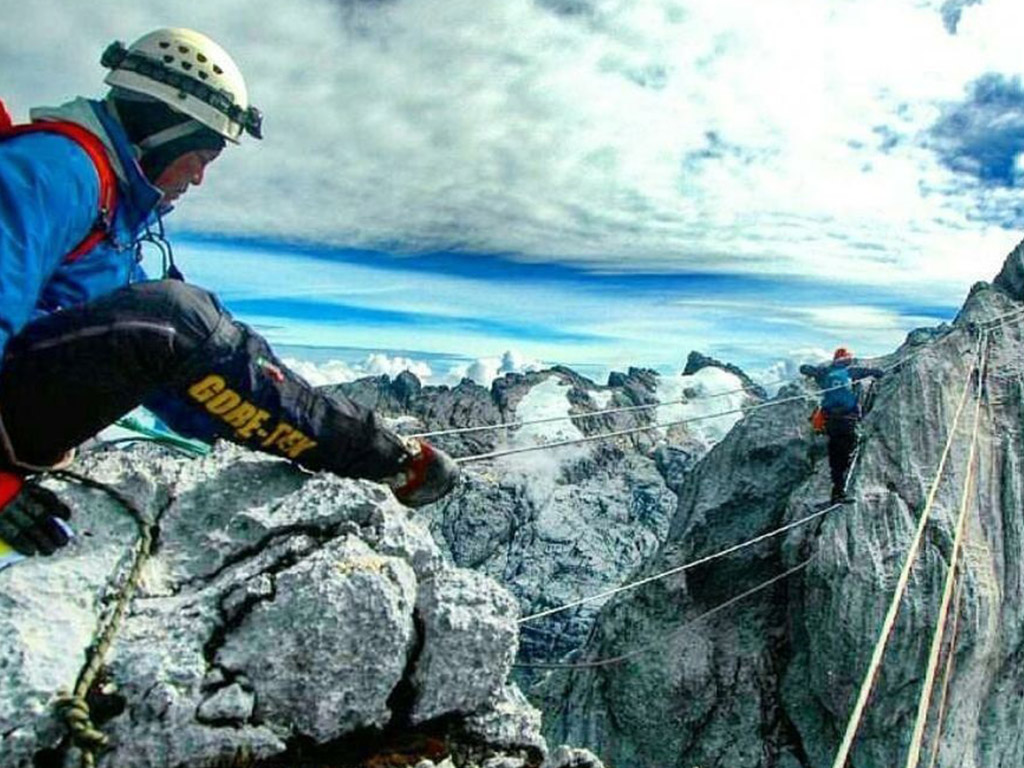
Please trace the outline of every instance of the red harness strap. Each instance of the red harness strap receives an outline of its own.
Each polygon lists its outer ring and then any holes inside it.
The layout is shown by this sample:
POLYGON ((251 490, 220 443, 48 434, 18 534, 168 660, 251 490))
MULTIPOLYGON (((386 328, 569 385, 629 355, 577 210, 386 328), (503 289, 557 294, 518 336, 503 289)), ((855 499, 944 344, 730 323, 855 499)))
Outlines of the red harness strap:
POLYGON ((96 222, 89 233, 64 259, 65 263, 72 263, 89 251, 109 235, 117 200, 117 179, 103 143, 95 134, 77 124, 64 121, 46 121, 14 125, 2 101, 0 101, 0 140, 27 133, 42 132, 55 133, 74 140, 85 151, 92 161, 96 170, 100 184, 99 203, 99 211, 96 222))

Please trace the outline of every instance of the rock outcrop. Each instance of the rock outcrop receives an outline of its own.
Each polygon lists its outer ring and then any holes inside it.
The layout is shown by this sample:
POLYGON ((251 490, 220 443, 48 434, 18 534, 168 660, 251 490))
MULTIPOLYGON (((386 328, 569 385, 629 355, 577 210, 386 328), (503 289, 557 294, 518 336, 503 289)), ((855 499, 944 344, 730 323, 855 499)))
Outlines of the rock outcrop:
MULTIPOLYGON (((612 441, 570 446, 465 465, 464 484, 452 497, 428 512, 432 532, 453 563, 486 573, 513 590, 525 615, 616 587, 662 544, 677 502, 674 490, 696 460, 740 418, 739 408, 758 401, 757 393, 744 393, 745 375, 703 356, 691 374, 672 377, 638 367, 610 375, 607 386, 600 386, 565 367, 525 374, 505 374, 489 390, 465 380, 455 388, 423 386, 409 373, 391 381, 385 377, 340 385, 340 390, 391 417, 404 432, 444 430, 572 416, 572 420, 442 436, 432 439, 458 457, 676 422, 732 408, 735 414, 665 429, 651 428, 612 441)), ((520 661, 526 663, 560 658, 580 646, 590 631, 600 600, 527 627, 521 636, 520 661)), ((526 685, 534 676, 523 667, 516 677, 526 685)))
MULTIPOLYGON (((593 665, 552 673, 537 694, 544 703, 547 736, 587 746, 609 764, 634 768, 725 766, 732 768, 825 768, 831 766, 863 680, 912 537, 952 430, 952 441, 925 538, 848 764, 857 768, 904 765, 952 548, 954 523, 968 482, 969 521, 954 612, 958 617, 955 640, 949 627, 939 670, 950 669, 949 690, 936 689, 925 734, 925 761, 937 744, 936 767, 997 768, 1024 765, 1021 647, 1024 643, 1024 514, 1024 367, 1023 314, 1024 282, 1024 245, 1013 252, 994 285, 976 284, 952 327, 911 333, 906 344, 880 364, 901 364, 877 382, 851 487, 855 503, 839 506, 812 522, 707 564, 620 595, 603 607, 591 638, 573 660, 593 665), (975 398, 981 397, 976 463, 968 470, 975 398), (983 337, 990 359, 980 377, 971 372, 983 337), (965 386, 970 399, 956 428, 956 408, 965 386)), ((806 430, 807 407, 793 401, 749 414, 681 480, 678 508, 663 546, 644 564, 638 575, 656 574, 828 509, 828 469, 819 440, 806 430)))
MULTIPOLYGON (((517 646, 517 601, 491 578, 447 563, 425 525, 379 485, 304 473, 287 464, 224 445, 207 459, 183 459, 151 446, 100 449, 78 460, 76 470, 122 495, 143 516, 156 539, 137 591, 88 699, 94 719, 115 745, 100 754, 98 766, 258 766, 391 764, 376 756, 401 752, 425 766, 601 766, 591 755, 559 749, 545 762, 547 746, 540 734, 540 714, 507 679, 517 646)), ((56 691, 72 688, 91 653, 94 635, 115 609, 115 595, 136 544, 137 528, 125 505, 106 492, 65 480, 46 480, 73 507, 77 540, 52 558, 32 558, 0 572, 0 767, 63 766, 62 729, 52 705, 56 691)))

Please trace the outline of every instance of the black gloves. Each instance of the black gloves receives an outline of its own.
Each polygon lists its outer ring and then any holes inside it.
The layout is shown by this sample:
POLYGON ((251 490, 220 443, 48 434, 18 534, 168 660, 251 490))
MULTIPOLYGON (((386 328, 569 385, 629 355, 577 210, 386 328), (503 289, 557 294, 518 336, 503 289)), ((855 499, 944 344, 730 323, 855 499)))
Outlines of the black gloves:
POLYGON ((402 438, 409 452, 400 474, 386 480, 400 502, 409 507, 418 507, 435 502, 450 492, 454 487, 460 475, 459 465, 449 456, 426 441, 416 438, 402 438))
POLYGON ((26 481, 16 496, 0 510, 0 537, 22 555, 51 554, 68 543, 70 539, 69 529, 58 520, 69 520, 71 515, 70 508, 51 491, 31 481, 26 481))

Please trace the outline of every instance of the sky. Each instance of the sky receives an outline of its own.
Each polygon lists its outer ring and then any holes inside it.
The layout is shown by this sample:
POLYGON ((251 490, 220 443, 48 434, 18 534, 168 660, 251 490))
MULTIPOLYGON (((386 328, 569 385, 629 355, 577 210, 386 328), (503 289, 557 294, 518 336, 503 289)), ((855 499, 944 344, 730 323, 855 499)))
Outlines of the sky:
POLYGON ((1024 225, 1024 90, 1017 30, 1024 28, 1024 5, 1017 0, 491 0, 244 0, 17 4, 2 0, 6 33, 0 40, 4 99, 18 120, 33 106, 103 94, 98 56, 112 39, 128 42, 158 26, 185 26, 204 31, 230 52, 245 74, 252 100, 265 114, 265 140, 228 148, 165 221, 180 266, 192 281, 216 291, 235 315, 257 328, 309 375, 328 378, 411 369, 431 381, 448 381, 560 363, 596 377, 634 365, 678 372, 693 348, 768 378, 845 344, 865 356, 890 352, 911 329, 951 320, 973 282, 993 278, 1024 225))

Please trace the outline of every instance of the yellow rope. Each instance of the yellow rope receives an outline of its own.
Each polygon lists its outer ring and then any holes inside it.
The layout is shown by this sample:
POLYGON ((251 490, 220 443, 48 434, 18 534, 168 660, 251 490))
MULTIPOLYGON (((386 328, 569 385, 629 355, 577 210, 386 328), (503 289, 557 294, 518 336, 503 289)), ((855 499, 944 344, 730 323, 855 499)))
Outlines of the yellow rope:
MULTIPOLYGON (((953 623, 943 678, 942 692, 937 716, 930 763, 930 768, 935 768, 939 752, 941 731, 944 723, 949 686, 952 676, 959 629, 959 611, 953 611, 953 623)), ((958 580, 957 591, 953 604, 959 607, 963 585, 963 573, 958 580)))
POLYGON ((132 598, 141 580, 142 570, 152 548, 152 535, 150 527, 143 514, 130 499, 109 486, 82 475, 64 470, 55 474, 86 486, 102 490, 127 509, 135 521, 139 530, 133 562, 126 578, 118 592, 113 611, 106 623, 99 631, 86 665, 80 674, 73 692, 58 694, 55 704, 68 729, 72 744, 79 749, 81 768, 93 768, 98 751, 109 746, 109 738, 93 725, 86 698, 102 668, 132 598))
MULTIPOLYGON (((905 768, 917 768, 920 758, 921 749, 940 655, 957 572, 957 567, 965 531, 975 464, 982 400, 979 390, 976 397, 976 404, 965 479, 949 565, 929 655, 924 684, 920 698, 916 720, 905 768)), ((982 335, 982 352, 978 368, 979 372, 984 371, 987 358, 987 346, 988 332, 982 335)))
POLYGON ((833 763, 833 768, 842 768, 846 765, 853 742, 860 724, 894 626, 900 603, 909 581, 911 570, 919 550, 943 472, 970 389, 970 385, 981 351, 979 338, 979 347, 964 384, 963 392, 948 431, 948 438, 941 454, 939 465, 930 489, 888 610, 866 674, 837 755, 833 763))

